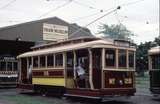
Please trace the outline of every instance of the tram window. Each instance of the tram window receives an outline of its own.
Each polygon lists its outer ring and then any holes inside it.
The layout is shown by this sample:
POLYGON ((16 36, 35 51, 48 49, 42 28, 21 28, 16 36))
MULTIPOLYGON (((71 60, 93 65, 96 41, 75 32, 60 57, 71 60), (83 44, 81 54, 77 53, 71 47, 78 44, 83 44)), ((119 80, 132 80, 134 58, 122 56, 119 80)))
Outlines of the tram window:
POLYGON ((105 63, 106 67, 111 67, 115 66, 115 50, 107 49, 106 48, 105 55, 105 63))
POLYGON ((13 71, 17 71, 18 70, 18 66, 17 62, 13 62, 13 71))
POLYGON ((118 53, 118 57, 119 59, 118 58, 119 66, 120 67, 126 67, 126 50, 119 50, 118 53))
POLYGON ((38 67, 38 57, 36 56, 37 57, 33 57, 33 67, 38 67))
POLYGON ((1 62, 0 67, 1 72, 2 71, 6 71, 6 62, 1 62))
POLYGON ((160 69, 160 55, 153 55, 152 58, 152 69, 160 69))
POLYGON ((67 67, 73 67, 73 60, 74 58, 73 53, 69 52, 67 54, 67 67))
POLYGON ((12 62, 7 62, 7 71, 12 71, 12 62))
POLYGON ((134 67, 134 52, 133 51, 129 51, 129 67, 134 67))
POLYGON ((52 55, 48 55, 47 58, 47 66, 49 67, 53 67, 54 65, 54 56, 52 55))
POLYGON ((46 63, 45 59, 45 56, 40 56, 40 67, 45 67, 45 61, 46 63))
POLYGON ((61 54, 56 54, 55 57, 55 65, 56 67, 60 67, 63 66, 63 55, 61 54))

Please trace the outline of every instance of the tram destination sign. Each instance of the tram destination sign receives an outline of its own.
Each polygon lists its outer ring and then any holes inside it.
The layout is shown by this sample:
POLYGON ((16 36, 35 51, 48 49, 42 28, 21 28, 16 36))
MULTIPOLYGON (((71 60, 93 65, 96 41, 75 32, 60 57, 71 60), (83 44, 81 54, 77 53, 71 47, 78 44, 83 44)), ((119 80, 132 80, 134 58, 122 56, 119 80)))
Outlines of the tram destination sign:
POLYGON ((130 46, 130 42, 129 41, 121 40, 114 40, 114 44, 118 46, 129 47, 130 46))
POLYGON ((65 26, 53 24, 43 23, 43 40, 47 40, 54 41, 66 39, 68 38, 68 26, 65 26))

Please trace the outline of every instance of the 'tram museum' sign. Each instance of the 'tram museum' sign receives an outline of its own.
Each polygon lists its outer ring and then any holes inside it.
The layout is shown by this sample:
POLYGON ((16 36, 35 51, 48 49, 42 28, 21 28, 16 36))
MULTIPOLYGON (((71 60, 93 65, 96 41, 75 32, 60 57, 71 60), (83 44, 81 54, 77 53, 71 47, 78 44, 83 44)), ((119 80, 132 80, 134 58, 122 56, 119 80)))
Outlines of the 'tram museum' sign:
POLYGON ((43 23, 43 40, 47 40, 54 41, 66 39, 68 38, 68 27, 66 26, 51 24, 43 23))

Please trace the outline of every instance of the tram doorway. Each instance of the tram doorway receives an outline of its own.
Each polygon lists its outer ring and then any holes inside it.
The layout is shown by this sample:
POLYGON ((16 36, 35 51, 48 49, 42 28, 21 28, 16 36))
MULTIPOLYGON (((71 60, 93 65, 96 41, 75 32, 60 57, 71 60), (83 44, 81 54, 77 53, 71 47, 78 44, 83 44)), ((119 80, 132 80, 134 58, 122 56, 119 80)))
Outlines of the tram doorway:
POLYGON ((102 60, 101 56, 102 50, 100 49, 91 49, 91 54, 93 54, 90 57, 88 49, 83 49, 81 50, 77 50, 73 52, 72 51, 68 52, 67 51, 66 58, 66 74, 67 78, 66 79, 66 83, 68 88, 84 88, 88 89, 91 88, 91 84, 93 84, 93 88, 97 89, 101 88, 101 64, 102 60), (89 68, 90 64, 92 65, 92 67, 91 69, 89 68), (92 78, 91 82, 90 80, 89 82, 89 78, 92 78), (91 60, 89 58, 91 57, 91 60), (89 62, 91 61, 91 63, 89 62), (82 75, 83 74, 85 75, 82 75))

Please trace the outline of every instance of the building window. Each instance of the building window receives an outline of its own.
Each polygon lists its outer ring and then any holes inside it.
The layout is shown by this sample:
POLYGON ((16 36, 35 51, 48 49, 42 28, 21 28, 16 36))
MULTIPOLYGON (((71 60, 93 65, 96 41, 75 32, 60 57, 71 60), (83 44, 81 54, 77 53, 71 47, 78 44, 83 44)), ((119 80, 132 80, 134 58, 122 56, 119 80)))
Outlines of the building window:
POLYGON ((52 54, 50 55, 48 55, 47 58, 47 66, 49 67, 53 67, 54 65, 54 55, 52 54))
POLYGON ((115 65, 115 50, 110 49, 106 49, 105 54, 105 63, 106 67, 114 67, 115 65))
POLYGON ((36 68, 38 67, 38 56, 34 56, 36 57, 33 57, 33 67, 36 68))
POLYGON ((134 52, 133 51, 129 51, 129 56, 128 54, 129 58, 129 67, 134 67, 134 52))
POLYGON ((118 63, 119 67, 127 68, 126 67, 126 50, 119 50, 118 53, 118 59, 119 65, 118 63))
POLYGON ((55 57, 55 66, 58 67, 62 67, 63 65, 63 55, 61 54, 56 54, 55 57))
POLYGON ((6 62, 0 62, 0 70, 2 71, 6 71, 6 62))
POLYGON ((152 58, 152 69, 160 69, 160 54, 158 55, 153 55, 152 58))
POLYGON ((46 56, 40 56, 40 67, 45 67, 45 61, 46 63, 45 57, 46 56))

